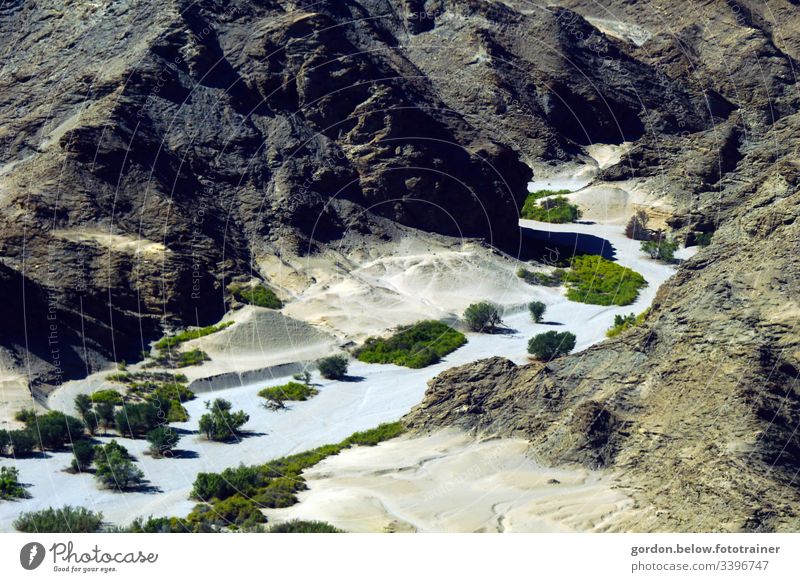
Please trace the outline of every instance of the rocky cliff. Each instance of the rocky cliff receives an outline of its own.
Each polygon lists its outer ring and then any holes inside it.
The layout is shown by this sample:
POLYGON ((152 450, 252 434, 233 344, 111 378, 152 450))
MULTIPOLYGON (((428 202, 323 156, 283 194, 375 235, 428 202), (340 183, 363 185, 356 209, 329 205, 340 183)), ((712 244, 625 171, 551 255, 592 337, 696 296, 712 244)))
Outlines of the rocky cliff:
POLYGON ((0 10, 5 49, 0 84, 0 254, 4 268, 3 295, 14 298, 12 331, 1 339, 6 361, 28 368, 37 382, 79 376, 106 359, 134 359, 164 325, 204 324, 218 319, 225 309, 224 284, 235 277, 262 276, 254 265, 257 256, 310 253, 350 231, 381 235, 380 218, 447 235, 479 237, 514 253, 520 250, 517 215, 533 159, 567 160, 580 153, 582 144, 643 139, 647 134, 677 136, 682 132, 703 133, 729 116, 733 106, 713 90, 675 71, 671 102, 682 117, 664 108, 659 68, 625 43, 603 34, 569 9, 543 10, 501 2, 382 0, 146 2, 131 0, 120 2, 6 2, 0 10))

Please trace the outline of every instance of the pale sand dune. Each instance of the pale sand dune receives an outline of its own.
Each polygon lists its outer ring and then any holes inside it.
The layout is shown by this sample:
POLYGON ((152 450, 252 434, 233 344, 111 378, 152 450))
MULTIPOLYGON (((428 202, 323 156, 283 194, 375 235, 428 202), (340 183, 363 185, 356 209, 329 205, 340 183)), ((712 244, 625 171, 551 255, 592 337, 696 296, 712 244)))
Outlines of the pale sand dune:
POLYGON ((233 371, 239 372, 286 363, 314 360, 334 352, 340 342, 337 338, 302 321, 288 317, 279 311, 252 306, 247 306, 227 316, 223 321, 233 321, 234 325, 219 332, 185 343, 183 349, 200 348, 211 356, 211 361, 189 370, 191 377, 202 377, 218 373, 233 371))
POLYGON ((518 305, 531 300, 531 287, 514 275, 520 263, 475 243, 465 243, 460 245, 427 246, 425 250, 413 246, 393 245, 377 246, 369 256, 352 253, 347 256, 348 266, 347 271, 322 273, 318 265, 313 270, 315 283, 302 292, 284 310, 287 315, 310 323, 353 341, 360 341, 370 335, 384 334, 387 330, 424 319, 456 319, 470 303, 489 298, 502 305, 518 305))
MULTIPOLYGON (((194 366, 177 370, 191 381, 233 372, 240 373, 274 367, 283 364, 299 362, 309 362, 337 351, 338 339, 304 322, 287 317, 279 311, 251 306, 247 306, 227 315, 222 321, 232 321, 234 325, 213 334, 183 344, 182 350, 198 348, 207 352, 211 360, 199 366, 194 366)), ((90 394, 101 389, 113 389, 124 391, 123 385, 105 380, 108 375, 116 372, 116 368, 110 368, 83 379, 66 382, 48 397, 48 405, 54 409, 71 412, 75 396, 79 394, 90 394)), ((129 366, 130 372, 142 369, 140 364, 129 366)))
POLYGON ((24 408, 39 408, 28 389, 27 378, 22 374, 11 371, 0 360, 0 429, 10 430, 22 428, 23 424, 14 420, 14 414, 24 408))
POLYGON ((287 509, 265 510, 272 523, 292 519, 322 519, 350 532, 413 531, 423 532, 515 532, 606 531, 622 516, 631 512, 632 500, 614 487, 613 475, 581 468, 545 468, 529 458, 527 441, 516 439, 481 440, 457 431, 445 431, 429 436, 397 439, 374 447, 359 447, 329 458, 304 473, 310 489, 300 494, 300 503, 287 509))

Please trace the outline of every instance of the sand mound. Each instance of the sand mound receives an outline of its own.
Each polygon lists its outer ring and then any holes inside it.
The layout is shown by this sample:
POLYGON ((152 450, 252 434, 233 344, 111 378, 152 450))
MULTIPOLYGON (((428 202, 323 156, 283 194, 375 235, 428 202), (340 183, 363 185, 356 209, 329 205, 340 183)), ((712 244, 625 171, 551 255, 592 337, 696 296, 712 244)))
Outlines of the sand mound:
POLYGON ((266 511, 271 521, 294 519, 322 519, 351 532, 408 531, 431 532, 513 532, 602 531, 611 529, 618 518, 631 511, 632 500, 613 488, 613 476, 580 468, 544 468, 528 458, 528 442, 518 439, 479 440, 456 431, 447 431, 428 436, 393 440, 371 448, 356 448, 327 459, 305 473, 310 490, 300 494, 300 503, 290 508, 266 511))
POLYGON ((516 305, 530 300, 531 288, 514 275, 520 264, 478 244, 465 244, 455 248, 437 247, 425 252, 412 248, 383 248, 384 256, 371 256, 361 260, 350 256, 351 266, 347 271, 328 276, 320 282, 311 286, 284 309, 287 314, 358 341, 369 335, 381 334, 392 328, 425 319, 455 319, 471 303, 486 299, 505 305, 516 305))
POLYGON ((219 332, 185 343, 184 349, 200 348, 211 357, 211 361, 199 366, 183 369, 190 380, 230 372, 240 372, 265 368, 292 362, 311 361, 335 352, 340 341, 332 335, 316 328, 305 322, 289 317, 278 311, 252 306, 247 306, 229 315, 225 320, 235 322, 232 326, 219 332))
POLYGON ((20 428, 24 425, 13 419, 15 413, 24 408, 38 407, 32 397, 28 389, 27 378, 23 375, 11 371, 0 362, 0 429, 10 430, 20 428))
POLYGON ((582 220, 586 220, 607 223, 615 223, 626 221, 633 212, 629 207, 629 195, 627 191, 613 186, 590 186, 568 196, 571 202, 578 205, 583 212, 582 220))

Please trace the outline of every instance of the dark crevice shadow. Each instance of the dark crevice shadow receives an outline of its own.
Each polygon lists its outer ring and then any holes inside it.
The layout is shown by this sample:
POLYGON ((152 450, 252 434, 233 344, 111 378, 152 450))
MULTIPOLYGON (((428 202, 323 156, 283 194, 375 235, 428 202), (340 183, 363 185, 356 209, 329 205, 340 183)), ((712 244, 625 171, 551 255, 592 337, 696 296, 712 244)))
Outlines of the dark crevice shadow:
MULTIPOLYGON (((551 255, 555 252, 562 260, 578 254, 587 254, 598 255, 609 260, 616 260, 616 251, 613 245, 607 240, 598 236, 584 233, 570 232, 554 232, 526 227, 521 229, 524 243, 524 256, 538 250, 538 257, 534 255, 530 258, 541 261, 540 255, 548 256, 542 251, 543 243, 551 255)), ((524 260, 529 260, 525 257, 520 257, 524 260)))
POLYGON ((483 331, 484 334, 489 335, 514 335, 518 333, 518 330, 508 327, 499 327, 492 331, 483 331))
POLYGON ((544 322, 539 322, 540 325, 557 326, 563 326, 564 324, 560 322, 548 321, 542 321, 544 322))
POLYGON ((362 376, 358 376, 346 375, 339 379, 339 381, 346 382, 351 382, 353 383, 358 382, 362 382, 366 380, 366 378, 362 376))
POLYGON ((167 459, 194 459, 199 458, 200 454, 195 451, 191 450, 178 449, 174 449, 167 454, 162 455, 162 458, 167 459))
POLYGON ((163 489, 157 486, 147 483, 145 483, 138 486, 118 491, 121 493, 163 493, 163 489))

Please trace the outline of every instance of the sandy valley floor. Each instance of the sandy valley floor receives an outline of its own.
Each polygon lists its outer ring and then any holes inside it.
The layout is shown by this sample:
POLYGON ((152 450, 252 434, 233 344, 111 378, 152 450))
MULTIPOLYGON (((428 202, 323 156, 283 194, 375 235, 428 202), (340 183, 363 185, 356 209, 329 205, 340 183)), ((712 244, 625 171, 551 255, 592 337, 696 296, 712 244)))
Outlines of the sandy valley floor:
MULTIPOLYGON (((468 334, 468 343, 433 366, 420 370, 352 362, 349 382, 322 381, 315 375, 320 395, 279 412, 267 411, 256 394, 260 388, 285 382, 286 376, 215 391, 212 396, 225 398, 250 414, 249 435, 237 444, 208 443, 195 433, 208 393, 187 404, 192 420, 176 426, 184 430, 180 458, 155 460, 144 454, 147 442, 120 439, 134 455, 150 483, 150 490, 123 494, 98 489, 91 475, 72 475, 62 471, 70 463, 70 452, 48 453, 45 458, 0 459, 0 465, 16 466, 33 497, 24 501, 0 502, 0 531, 12 530, 12 520, 23 511, 70 504, 101 510, 108 521, 124 524, 141 515, 185 515, 194 504, 187 498, 196 473, 252 463, 338 441, 356 431, 399 419, 422 399, 428 380, 447 368, 497 355, 525 364, 528 338, 551 329, 576 333, 578 351, 603 340, 616 314, 640 313, 650 305, 660 285, 673 273, 675 268, 649 260, 623 232, 624 219, 632 212, 629 204, 647 202, 635 187, 586 186, 598 167, 589 165, 546 176, 529 186, 531 190, 567 187, 578 192, 570 196, 587 211, 584 223, 560 225, 522 221, 521 225, 545 236, 574 232, 598 237, 619 263, 639 271, 649 283, 633 305, 617 308, 568 302, 562 289, 529 286, 513 274, 521 263, 472 242, 432 247, 428 239, 399 242, 393 249, 379 248, 334 261, 280 266, 282 289, 293 298, 282 312, 248 308, 233 315, 234 326, 193 343, 210 353, 213 362, 186 370, 191 379, 288 363, 302 364, 338 350, 344 343, 424 318, 455 319, 474 300, 488 299, 503 305, 508 333, 494 335, 468 334), (535 299, 547 304, 544 324, 532 323, 525 305, 535 299)), ((527 457, 525 442, 513 440, 477 441, 464 435, 447 433, 423 438, 395 440, 375 448, 351 450, 327 460, 309 472, 311 487, 298 506, 270 514, 276 520, 299 516, 330 521, 350 531, 414 530, 419 531, 549 531, 606 529, 630 505, 625 495, 612 489, 613 476, 576 469, 545 469, 527 457)), ((50 407, 71 413, 75 394, 91 392, 104 385, 104 372, 81 381, 69 383, 50 396, 50 407)), ((2 404, 5 421, 19 407, 23 394, 6 390, 2 404)), ((618 152, 601 148, 593 153, 602 164, 618 152)))

